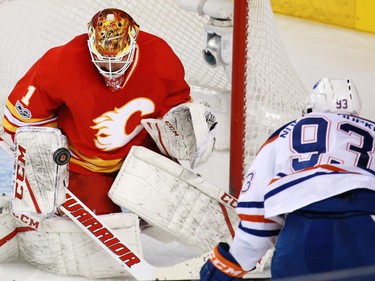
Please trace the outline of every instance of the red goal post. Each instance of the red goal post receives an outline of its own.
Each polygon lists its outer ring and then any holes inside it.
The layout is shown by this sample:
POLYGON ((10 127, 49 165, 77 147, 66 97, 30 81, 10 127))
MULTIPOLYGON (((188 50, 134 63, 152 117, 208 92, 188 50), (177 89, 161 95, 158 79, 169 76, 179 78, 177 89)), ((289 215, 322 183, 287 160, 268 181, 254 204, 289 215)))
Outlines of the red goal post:
POLYGON ((86 24, 97 11, 104 8, 115 7, 128 11, 140 25, 143 30, 156 34, 168 42, 182 60, 186 71, 186 79, 191 86, 194 98, 206 100, 217 114, 219 123, 217 127, 217 150, 230 150, 230 165, 229 180, 230 192, 238 196, 245 173, 255 154, 268 135, 284 123, 300 116, 302 101, 306 91, 292 67, 279 35, 269 0, 191 0, 187 2, 225 2, 234 4, 234 12, 231 18, 232 24, 229 28, 233 33, 231 76, 223 66, 212 67, 203 60, 202 51, 206 46, 207 25, 213 24, 210 16, 181 9, 178 3, 182 0, 103 0, 99 1, 85 0, 0 0, 0 15, 2 19, 0 30, 2 37, 0 44, 0 117, 2 117, 5 100, 17 81, 37 59, 52 47, 66 43, 76 35, 86 32, 86 24))
POLYGON ((288 122, 300 117, 304 101, 307 91, 290 63, 286 50, 282 42, 275 20, 270 1, 266 0, 234 0, 233 55, 232 69, 231 114, 230 161, 230 193, 237 197, 240 193, 241 187, 247 171, 263 142, 279 127, 288 122))

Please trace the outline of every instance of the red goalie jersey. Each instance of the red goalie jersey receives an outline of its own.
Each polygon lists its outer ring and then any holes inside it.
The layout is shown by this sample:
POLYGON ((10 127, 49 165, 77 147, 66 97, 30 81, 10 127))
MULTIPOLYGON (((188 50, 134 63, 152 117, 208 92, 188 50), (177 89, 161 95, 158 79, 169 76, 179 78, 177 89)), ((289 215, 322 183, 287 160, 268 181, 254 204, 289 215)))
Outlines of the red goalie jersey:
POLYGON ((45 126, 58 127, 67 136, 72 154, 70 170, 81 173, 103 172, 110 173, 119 170, 124 159, 133 145, 145 145, 147 133, 140 124, 141 118, 160 118, 172 107, 190 100, 190 89, 184 79, 184 70, 181 62, 169 46, 162 39, 147 33, 140 31, 137 38, 137 47, 133 63, 123 77, 124 81, 122 88, 117 91, 113 92, 106 85, 103 78, 94 65, 91 59, 87 44, 87 34, 78 36, 66 44, 49 50, 42 58, 37 61, 17 84, 9 96, 6 106, 3 122, 4 130, 13 136, 17 128, 23 126, 45 126))

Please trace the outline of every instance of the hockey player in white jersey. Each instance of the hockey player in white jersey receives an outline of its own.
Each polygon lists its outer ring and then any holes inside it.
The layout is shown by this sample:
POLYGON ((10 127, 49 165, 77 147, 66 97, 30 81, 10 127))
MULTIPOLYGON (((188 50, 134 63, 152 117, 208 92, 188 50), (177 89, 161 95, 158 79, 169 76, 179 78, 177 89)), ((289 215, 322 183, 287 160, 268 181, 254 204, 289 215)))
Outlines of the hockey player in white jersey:
MULTIPOLYGON (((307 99, 303 117, 285 125, 272 134, 262 147, 247 173, 238 202, 237 212, 241 220, 231 245, 220 243, 214 248, 209 260, 205 263, 200 272, 202 281, 216 281, 239 280, 245 274, 253 269, 258 261, 270 248, 275 247, 271 265, 272 280, 295 277, 303 281, 303 276, 345 270, 345 280, 375 280, 375 161, 373 161, 375 149, 375 122, 358 117, 360 109, 360 97, 351 79, 332 79, 324 78, 317 82, 307 99), (372 271, 366 271, 361 269, 372 267, 372 271), (353 269, 359 269, 355 274, 353 269)), ((308 280, 328 280, 314 275, 317 278, 308 280)))

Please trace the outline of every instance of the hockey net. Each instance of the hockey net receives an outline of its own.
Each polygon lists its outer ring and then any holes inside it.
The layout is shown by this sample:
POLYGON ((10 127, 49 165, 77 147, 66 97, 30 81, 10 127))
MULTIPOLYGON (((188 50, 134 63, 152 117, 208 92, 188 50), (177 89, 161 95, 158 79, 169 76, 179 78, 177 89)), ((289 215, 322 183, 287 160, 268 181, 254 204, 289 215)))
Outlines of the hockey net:
POLYGON ((0 13, 2 20, 0 27, 2 38, 0 45, 0 116, 2 116, 6 98, 16 83, 32 64, 50 48, 67 42, 77 35, 86 32, 86 24, 96 12, 103 8, 114 7, 126 10, 140 25, 143 30, 156 34, 168 42, 181 59, 186 69, 186 79, 199 99, 207 100, 219 116, 217 149, 231 149, 231 169, 230 173, 232 193, 238 194, 244 174, 260 146, 270 134, 281 125, 300 116, 303 97, 306 91, 292 67, 280 38, 269 1, 261 0, 234 0, 234 46, 232 82, 223 67, 211 67, 202 58, 202 50, 205 46, 204 35, 204 26, 210 23, 210 17, 181 9, 175 0, 103 0, 99 1, 83 0, 0 0, 0 13), (228 128, 232 117, 230 141, 228 128))

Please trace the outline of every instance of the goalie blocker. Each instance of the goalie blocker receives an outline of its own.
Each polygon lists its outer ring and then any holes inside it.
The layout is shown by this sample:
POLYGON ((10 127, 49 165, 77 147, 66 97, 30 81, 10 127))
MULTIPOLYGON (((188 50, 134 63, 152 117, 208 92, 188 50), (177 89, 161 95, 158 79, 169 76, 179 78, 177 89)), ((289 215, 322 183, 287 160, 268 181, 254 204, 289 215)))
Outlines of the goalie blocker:
MULTIPOLYGON (((54 153, 60 149, 67 149, 67 139, 58 129, 43 127, 22 127, 17 130, 15 137, 15 150, 16 154, 14 179, 13 183, 12 210, 16 215, 29 214, 40 214, 46 217, 51 216, 57 212, 57 208, 65 201, 65 189, 68 185, 68 167, 67 162, 62 165, 58 165, 54 159, 54 153)), ((56 159, 60 157, 55 155, 56 159)))

